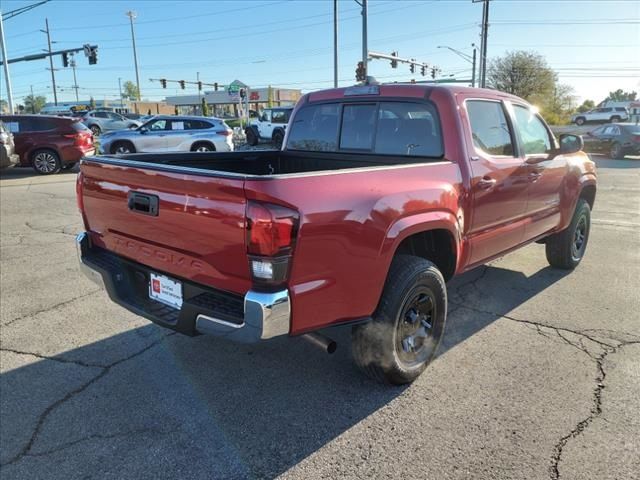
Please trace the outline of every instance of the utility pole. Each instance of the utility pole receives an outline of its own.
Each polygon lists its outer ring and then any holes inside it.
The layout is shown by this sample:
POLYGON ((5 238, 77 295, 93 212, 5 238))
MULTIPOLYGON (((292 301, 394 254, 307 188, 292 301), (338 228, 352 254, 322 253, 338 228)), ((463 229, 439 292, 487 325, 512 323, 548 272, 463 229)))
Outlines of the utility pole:
POLYGON ((79 87, 77 82, 76 71, 76 65, 75 58, 74 54, 71 54, 71 58, 70 67, 71 65, 73 71, 74 85, 75 92, 76 102, 79 102, 79 96, 78 91, 79 87))
POLYGON ((198 94, 198 102, 200 106, 201 109, 202 107, 201 108, 202 101, 201 95, 200 80, 200 74, 201 73, 197 72, 197 76, 198 94))
POLYGON ((483 0, 482 28, 481 33, 480 62, 480 87, 485 88, 486 86, 486 71, 487 49, 488 30, 489 24, 489 0, 483 0))
POLYGON ((368 69, 368 56, 367 31, 367 18, 368 14, 367 9, 367 0, 359 0, 363 3, 359 4, 362 6, 362 60, 364 67, 364 72, 365 82, 367 77, 368 69))
POLYGON ((472 44, 473 49, 472 60, 472 87, 475 87, 476 77, 476 64, 477 58, 476 60, 477 54, 477 49, 475 45, 476 44, 472 44))
POLYGON ((334 88, 338 88, 338 0, 334 0, 334 88))
POLYGON ((0 40, 5 78, 6 79, 7 95, 9 111, 9 114, 14 114, 14 109, 12 89, 10 78, 10 74, 9 70, 4 33, 2 18, 2 14, 0 11, 0 40))
POLYGON ((118 81, 119 85, 120 103, 122 107, 124 100, 122 93, 122 90, 121 79, 119 76, 118 81))
POLYGON ((58 104, 56 84, 55 79, 55 70, 53 65, 53 61, 51 45, 50 32, 48 22, 48 18, 45 19, 46 30, 40 30, 45 33, 46 33, 47 37, 49 58, 51 75, 52 79, 52 86, 54 97, 54 103, 57 107, 58 104))
POLYGON ((140 101, 141 99, 141 94, 139 78, 139 74, 137 56, 134 27, 134 23, 133 20, 138 17, 135 11, 129 11, 125 13, 130 19, 132 40, 134 60, 135 70, 136 76, 137 94, 137 100, 140 101))
POLYGON ((33 89, 33 85, 31 85, 30 88, 31 94, 31 98, 32 114, 35 114, 35 99, 33 89))

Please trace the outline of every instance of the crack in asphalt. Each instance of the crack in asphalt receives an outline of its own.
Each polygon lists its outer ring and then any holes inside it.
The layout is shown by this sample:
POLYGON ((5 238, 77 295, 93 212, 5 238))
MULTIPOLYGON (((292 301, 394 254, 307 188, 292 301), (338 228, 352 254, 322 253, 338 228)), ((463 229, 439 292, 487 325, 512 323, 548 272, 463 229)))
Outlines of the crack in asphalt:
POLYGON ((14 323, 27 318, 33 317, 39 314, 55 310, 61 307, 94 294, 103 290, 99 288, 87 293, 53 305, 39 310, 35 312, 24 315, 13 319, 1 325, 4 327, 10 326, 14 323))
MULTIPOLYGON (((0 464, 1 468, 16 463, 26 456, 30 455, 33 456, 30 452, 41 431, 44 424, 48 416, 56 409, 78 394, 82 392, 102 378, 114 367, 120 364, 130 360, 146 352, 152 348, 158 345, 170 336, 176 334, 176 332, 170 332, 151 343, 145 347, 126 357, 115 361, 106 366, 100 367, 101 371, 92 378, 48 406, 38 418, 29 440, 23 448, 12 458, 4 463, 0 464)), ((44 358, 55 361, 60 359, 30 354, 38 358, 44 358)))
POLYGON ((564 448, 570 440, 580 435, 596 418, 602 414, 602 392, 605 387, 606 372, 604 366, 606 357, 617 352, 626 345, 640 344, 640 337, 634 334, 604 329, 594 329, 578 330, 522 319, 492 311, 480 309, 463 303, 466 295, 458 290, 469 285, 478 290, 477 282, 483 278, 489 270, 488 265, 487 268, 475 279, 456 286, 451 293, 458 296, 461 302, 450 302, 457 310, 463 308, 480 313, 491 315, 518 323, 533 329, 542 336, 548 339, 554 340, 545 329, 553 331, 556 337, 568 345, 586 354, 596 365, 595 387, 592 394, 592 407, 588 416, 582 420, 567 434, 561 437, 555 445, 549 468, 549 476, 551 480, 560 480, 559 466, 564 448), (616 344, 614 344, 601 340, 586 332, 614 333, 637 338, 633 340, 623 340, 611 338, 611 335, 603 335, 616 344), (596 355, 590 351, 584 343, 584 338, 599 346, 602 350, 600 354, 596 355), (572 341, 568 334, 578 336, 578 341, 572 341))
POLYGON ((52 229, 47 229, 43 227, 37 227, 29 222, 25 221, 24 225, 31 230, 40 233, 59 234, 76 237, 76 233, 70 233, 66 231, 68 227, 72 227, 76 224, 66 224, 61 226, 52 227, 52 229))
POLYGON ((60 357, 55 357, 49 356, 34 352, 23 351, 15 349, 10 348, 0 347, 0 352, 6 352, 18 355, 31 356, 39 359, 48 360, 60 363, 69 364, 73 364, 84 367, 93 368, 106 368, 105 364, 96 364, 84 362, 80 360, 73 360, 60 357))

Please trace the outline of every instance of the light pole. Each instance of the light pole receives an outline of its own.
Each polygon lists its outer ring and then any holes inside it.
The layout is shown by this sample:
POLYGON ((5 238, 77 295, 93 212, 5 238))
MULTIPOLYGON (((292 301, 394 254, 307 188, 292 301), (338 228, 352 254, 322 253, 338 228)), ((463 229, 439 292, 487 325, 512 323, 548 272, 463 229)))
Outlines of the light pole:
MULTIPOLYGON (((134 27, 134 23, 133 20, 138 17, 135 11, 129 11, 125 13, 130 19, 131 31, 134 61, 136 77, 137 93, 137 100, 140 101, 141 99, 141 95, 139 77, 139 73, 137 56, 134 27)), ((136 111, 137 113, 137 106, 136 111)))
POLYGON ((122 90, 121 79, 120 76, 118 79, 119 87, 120 101, 120 105, 123 106, 123 103, 124 99, 122 94, 122 90))
POLYGON ((51 54, 52 51, 51 46, 50 32, 48 22, 48 18, 45 19, 46 30, 40 30, 47 35, 48 47, 49 58, 51 75, 52 79, 52 85, 54 97, 54 103, 57 107, 58 102, 57 99, 57 92, 55 80, 55 70, 53 66, 53 58, 51 54))
POLYGON ((365 82, 367 77, 368 69, 368 44, 367 23, 368 11, 367 0, 356 0, 356 3, 360 4, 362 8, 362 60, 364 67, 364 74, 365 82))
POLYGON ((79 96, 78 91, 79 87, 77 82, 76 71, 76 67, 75 56, 72 52, 71 56, 71 60, 70 65, 72 67, 74 82, 74 86, 75 92, 76 102, 79 102, 79 96))
POLYGON ((470 44, 473 48, 473 54, 469 55, 461 51, 456 49, 449 46, 444 46, 442 45, 436 47, 441 48, 447 49, 453 52, 465 60, 472 64, 472 87, 475 87, 475 82, 476 60, 476 49, 475 44, 470 44))
POLYGON ((334 88, 338 88, 338 0, 334 0, 334 88))
POLYGON ((14 109, 12 88, 10 79, 10 75, 7 56, 6 47, 4 36, 4 32, 2 20, 2 14, 0 11, 0 41, 2 53, 2 57, 7 89, 8 104, 9 110, 9 114, 14 114, 14 109))

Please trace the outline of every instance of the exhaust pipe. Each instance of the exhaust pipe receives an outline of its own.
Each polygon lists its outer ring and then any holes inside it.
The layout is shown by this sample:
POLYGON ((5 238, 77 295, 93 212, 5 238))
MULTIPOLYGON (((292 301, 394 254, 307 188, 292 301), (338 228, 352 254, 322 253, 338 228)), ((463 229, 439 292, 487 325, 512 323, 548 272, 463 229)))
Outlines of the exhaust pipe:
POLYGON ((324 350, 327 354, 332 354, 336 351, 337 347, 337 343, 333 340, 319 333, 315 332, 305 334, 301 337, 306 340, 310 343, 324 350))

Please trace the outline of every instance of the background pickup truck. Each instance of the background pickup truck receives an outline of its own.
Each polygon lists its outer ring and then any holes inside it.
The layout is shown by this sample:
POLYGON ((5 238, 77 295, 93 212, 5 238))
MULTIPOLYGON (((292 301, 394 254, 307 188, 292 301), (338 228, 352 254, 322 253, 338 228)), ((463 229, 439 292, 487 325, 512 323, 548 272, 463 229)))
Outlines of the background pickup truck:
POLYGON ((317 330, 338 324, 353 323, 352 348, 355 363, 376 380, 398 384, 413 381, 433 358, 444 331, 447 308, 446 280, 533 241, 545 242, 549 264, 569 270, 577 266, 585 253, 596 190, 595 166, 581 150, 582 138, 563 134, 558 142, 534 108, 519 98, 494 91, 456 87, 395 84, 360 86, 308 93, 296 105, 282 151, 111 156, 83 159, 76 192, 86 231, 76 238, 81 264, 88 276, 105 287, 112 301, 163 326, 189 335, 210 334, 238 341, 253 342, 281 335, 302 336, 332 346, 317 330))

